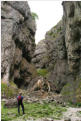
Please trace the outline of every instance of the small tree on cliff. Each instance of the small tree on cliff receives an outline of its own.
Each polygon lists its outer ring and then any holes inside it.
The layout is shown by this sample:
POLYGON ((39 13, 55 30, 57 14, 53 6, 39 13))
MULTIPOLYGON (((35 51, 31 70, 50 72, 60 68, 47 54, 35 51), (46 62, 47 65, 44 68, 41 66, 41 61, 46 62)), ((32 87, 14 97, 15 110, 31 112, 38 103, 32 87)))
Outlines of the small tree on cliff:
POLYGON ((33 19, 39 19, 38 15, 36 13, 32 12, 31 14, 33 19))

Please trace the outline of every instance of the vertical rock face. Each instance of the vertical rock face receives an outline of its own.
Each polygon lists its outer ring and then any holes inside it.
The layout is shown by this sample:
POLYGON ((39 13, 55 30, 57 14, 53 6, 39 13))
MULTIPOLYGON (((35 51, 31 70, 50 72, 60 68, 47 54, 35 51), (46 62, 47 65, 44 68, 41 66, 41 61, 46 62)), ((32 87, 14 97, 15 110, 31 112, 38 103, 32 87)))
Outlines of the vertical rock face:
POLYGON ((32 57, 35 49, 35 41, 34 37, 36 29, 35 26, 35 22, 33 18, 32 20, 32 17, 29 6, 28 5, 27 1, 20 2, 18 1, 4 1, 2 2, 1 3, 1 73, 2 77, 1 77, 3 81, 5 81, 14 80, 14 81, 19 87, 22 85, 27 86, 29 82, 32 78, 32 76, 35 76, 35 71, 34 67, 30 64, 31 62, 32 57))
POLYGON ((64 14, 64 19, 63 17, 65 26, 66 29, 65 32, 65 41, 66 45, 67 53, 69 68, 71 72, 76 74, 77 73, 80 71, 80 64, 81 58, 80 60, 81 56, 81 14, 80 16, 81 10, 81 2, 63 2, 64 14))
POLYGON ((80 15, 81 11, 81 2, 77 1, 73 2, 74 1, 70 2, 63 2, 63 6, 64 12, 63 21, 65 28, 65 41, 66 45, 67 57, 68 66, 71 77, 68 84, 66 85, 65 86, 62 91, 63 94, 68 97, 68 99, 72 100, 74 103, 78 101, 81 101, 80 99, 81 87, 81 13, 80 15))
MULTIPOLYGON (((77 1, 78 2, 68 1, 64 2, 63 3, 63 17, 62 21, 61 21, 54 27, 49 31, 47 32, 45 36, 45 40, 44 41, 47 52, 45 53, 44 51, 44 54, 47 58, 48 56, 48 61, 46 61, 46 65, 49 65, 46 67, 50 73, 48 80, 52 81, 54 85, 57 92, 61 92, 65 94, 67 99, 67 97, 74 98, 71 100, 73 101, 77 100, 77 96, 78 94, 78 97, 81 92, 80 88, 81 86, 81 82, 80 84, 81 78, 81 13, 81 2, 77 1)), ((42 56, 41 53, 40 51, 40 56, 42 56)), ((36 45, 39 46, 39 45, 40 44, 36 45)), ((38 64, 37 62, 36 64, 38 64)), ((36 57, 37 59, 37 56, 36 57)))
POLYGON ((58 24, 49 31, 46 33, 46 37, 44 38, 46 38, 46 42, 48 55, 49 61, 48 65, 48 69, 50 72, 49 80, 53 81, 54 84, 56 88, 57 93, 58 91, 59 93, 62 88, 66 83, 68 79, 68 77, 67 79, 68 73, 67 54, 65 42, 65 38, 64 35, 65 31, 63 30, 65 30, 63 25, 63 21, 60 21, 58 24))

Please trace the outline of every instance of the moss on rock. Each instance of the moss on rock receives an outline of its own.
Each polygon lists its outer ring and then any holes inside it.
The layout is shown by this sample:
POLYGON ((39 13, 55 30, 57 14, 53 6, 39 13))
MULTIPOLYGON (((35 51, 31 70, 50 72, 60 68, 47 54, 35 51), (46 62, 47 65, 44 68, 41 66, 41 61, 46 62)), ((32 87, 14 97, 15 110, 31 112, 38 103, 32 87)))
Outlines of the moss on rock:
POLYGON ((81 83, 78 79, 78 82, 76 79, 75 81, 71 81, 71 82, 66 84, 63 88, 61 92, 62 96, 63 94, 63 99, 66 101, 68 101, 74 104, 81 104, 81 83))
POLYGON ((43 76, 44 77, 48 74, 48 70, 46 69, 37 69, 37 73, 39 76, 43 76))

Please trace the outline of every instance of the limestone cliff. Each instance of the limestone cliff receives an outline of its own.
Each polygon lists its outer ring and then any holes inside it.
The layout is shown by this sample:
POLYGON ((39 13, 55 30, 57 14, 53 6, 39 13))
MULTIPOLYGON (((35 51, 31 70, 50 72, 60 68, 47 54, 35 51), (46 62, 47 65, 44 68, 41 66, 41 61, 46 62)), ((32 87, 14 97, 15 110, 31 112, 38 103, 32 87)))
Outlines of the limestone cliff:
POLYGON ((36 76, 36 72, 34 66, 30 64, 31 62, 32 57, 35 49, 35 37, 34 39, 36 28, 35 21, 32 17, 29 6, 28 5, 27 1, 4 1, 2 2, 1 3, 1 77, 3 81, 7 81, 14 80, 15 83, 20 87, 20 86, 24 86, 27 87, 30 81, 36 76))
POLYGON ((68 98, 69 98, 75 103, 76 101, 80 101, 81 85, 81 13, 80 15, 81 11, 81 1, 74 1, 76 2, 70 1, 72 2, 63 2, 63 11, 64 9, 63 21, 65 28, 65 40, 66 46, 67 56, 68 68, 70 73, 70 77, 71 77, 69 80, 67 85, 65 85, 62 91, 62 92, 66 97, 68 94, 68 98))
MULTIPOLYGON (((44 43, 44 50, 46 51, 41 51, 38 55, 35 53, 34 56, 38 60, 39 55, 40 56, 43 62, 43 56, 42 55, 47 58, 46 63, 46 65, 43 63, 42 64, 42 65, 44 64, 44 67, 47 68, 50 74, 49 73, 48 81, 49 79, 52 83, 53 82, 55 88, 53 89, 57 92, 61 92, 67 97, 64 99, 69 98, 67 99, 72 98, 72 102, 73 100, 75 102, 77 99, 77 95, 81 93, 80 86, 81 88, 81 82, 80 84, 81 78, 81 13, 81 2, 80 2, 67 1, 62 3, 63 5, 63 17, 61 21, 54 27, 49 31, 47 32, 45 36, 45 40, 41 43, 44 43), (43 54, 40 53, 43 52, 43 54)), ((37 48, 36 53, 42 47, 40 46, 43 46, 38 44, 36 48, 37 48), (39 49, 38 49, 38 45, 39 47, 39 49)), ((38 63, 39 64, 38 66, 43 68, 41 65, 41 63, 35 61, 36 67, 38 63)))

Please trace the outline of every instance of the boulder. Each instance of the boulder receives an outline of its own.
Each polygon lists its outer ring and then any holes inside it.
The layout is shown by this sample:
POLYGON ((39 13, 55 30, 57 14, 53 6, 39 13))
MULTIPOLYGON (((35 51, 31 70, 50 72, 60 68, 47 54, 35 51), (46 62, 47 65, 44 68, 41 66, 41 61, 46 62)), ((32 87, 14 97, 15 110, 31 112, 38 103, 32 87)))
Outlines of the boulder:
POLYGON ((5 102, 4 106, 8 108, 18 107, 17 106, 17 99, 9 99, 5 102))

